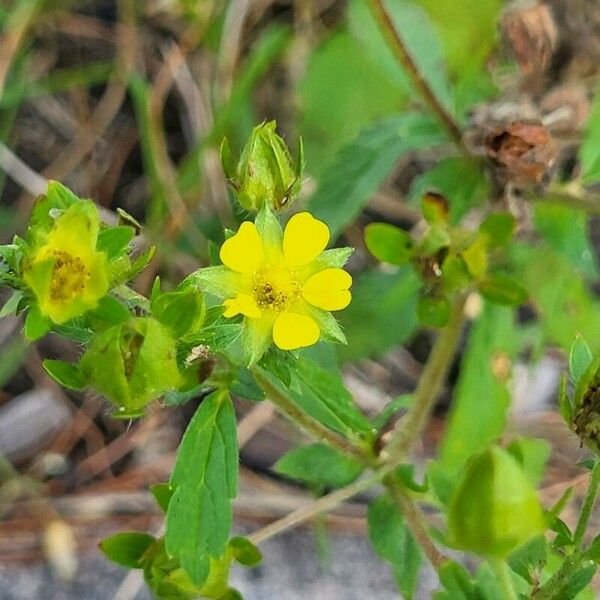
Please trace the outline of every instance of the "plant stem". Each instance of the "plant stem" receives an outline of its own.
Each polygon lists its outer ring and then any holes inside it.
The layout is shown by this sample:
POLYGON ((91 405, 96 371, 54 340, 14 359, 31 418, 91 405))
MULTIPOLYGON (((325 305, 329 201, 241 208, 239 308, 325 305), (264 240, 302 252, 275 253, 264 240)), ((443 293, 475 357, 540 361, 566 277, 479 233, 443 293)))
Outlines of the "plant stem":
POLYGON ((557 203, 572 208, 583 210, 591 214, 600 214, 600 194, 589 192, 576 181, 566 185, 554 184, 550 185, 544 196, 534 195, 530 196, 531 200, 536 202, 557 203))
POLYGON ((384 5, 383 0, 369 0, 369 5, 372 13, 397 60, 405 70, 412 81, 415 88, 420 93, 424 100, 448 132, 450 136, 465 153, 469 154, 463 143, 461 130, 453 117, 443 105, 425 78, 412 56, 403 39, 394 24, 384 5))
POLYGON ((575 547, 580 550, 596 499, 600 482, 600 461, 597 461, 592 469, 586 494, 574 535, 573 540, 575 547))
POLYGON ((260 367, 254 366, 250 369, 257 384, 270 400, 301 429, 307 432, 317 439, 326 443, 344 454, 352 456, 368 465, 374 463, 373 458, 368 451, 326 427, 302 410, 283 392, 272 383, 260 367))
POLYGON ((396 466, 404 459, 414 443, 420 436, 427 423, 445 379, 455 353, 462 330, 464 319, 464 308, 466 296, 462 295, 455 303, 449 323, 440 333, 434 345, 414 393, 414 406, 404 418, 400 420, 392 437, 380 454, 380 458, 392 465, 396 466))
POLYGON ((566 558, 562 566, 553 574, 551 578, 532 595, 532 600, 560 600, 564 586, 570 576, 579 566, 583 556, 577 552, 566 558))
POLYGON ((303 522, 325 511, 330 510, 339 504, 349 499, 355 495, 370 488, 380 480, 380 476, 370 477, 372 478, 361 479, 345 487, 324 496, 272 523, 247 537, 256 545, 274 536, 282 533, 297 526, 303 522))
POLYGON ((498 579, 502 589, 504 600, 518 600, 518 598, 513 584, 508 566, 506 562, 500 559, 490 560, 490 565, 498 579))
POLYGON ((406 521, 407 525, 416 541, 433 567, 438 571, 446 563, 450 560, 447 556, 440 552, 434 544, 428 532, 428 525, 424 514, 418 504, 414 502, 405 488, 391 478, 384 479, 384 483, 390 492, 406 521))

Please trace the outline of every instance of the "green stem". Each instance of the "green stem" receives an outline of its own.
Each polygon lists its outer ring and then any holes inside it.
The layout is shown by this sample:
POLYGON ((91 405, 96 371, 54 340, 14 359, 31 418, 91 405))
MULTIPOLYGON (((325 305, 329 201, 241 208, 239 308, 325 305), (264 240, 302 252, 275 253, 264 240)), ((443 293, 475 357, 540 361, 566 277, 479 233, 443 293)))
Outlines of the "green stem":
POLYGON ((515 590, 507 563, 500 559, 494 559, 489 561, 492 568, 500 584, 503 594, 504 600, 519 600, 515 590))
POLYGON ((437 572, 450 560, 447 556, 440 552, 434 544, 429 534, 428 528, 429 528, 426 518, 418 504, 411 498, 407 490, 391 477, 386 477, 383 483, 386 486, 401 512, 411 533, 429 561, 437 572))
POLYGON ((532 595, 532 600, 560 600, 566 583, 571 575, 579 566, 582 560, 582 555, 579 553, 574 553, 566 558, 562 566, 553 574, 551 578, 532 595))
POLYGON ((531 200, 536 202, 557 203, 572 208, 583 210, 591 214, 600 214, 600 194, 590 192, 584 188, 577 182, 572 182, 566 185, 553 184, 547 189, 544 196, 534 195, 530 195, 531 200))
POLYGON ((260 367, 254 366, 250 369, 257 384, 269 399, 300 428, 319 440, 324 442, 344 454, 352 456, 368 465, 373 464, 373 458, 368 451, 328 428, 302 410, 283 392, 272 383, 260 367))
POLYGON ((424 430, 443 385, 457 348, 461 333, 464 320, 464 307, 467 296, 462 296, 455 303, 449 323, 440 333, 434 345, 413 396, 413 407, 404 419, 400 420, 392 437, 379 456, 391 465, 398 465, 405 457, 424 430))
POLYGON ((448 132, 450 136, 465 153, 470 154, 464 145, 460 128, 453 117, 444 106, 431 87, 414 60, 405 42, 395 26, 384 5, 383 0, 369 0, 369 7, 391 50, 410 78, 415 88, 423 98, 426 103, 448 132))
POLYGON ((576 528, 573 539, 575 547, 580 550, 582 545, 584 536, 587 528, 596 499, 600 482, 600 461, 597 461, 594 466, 591 473, 587 491, 576 528))

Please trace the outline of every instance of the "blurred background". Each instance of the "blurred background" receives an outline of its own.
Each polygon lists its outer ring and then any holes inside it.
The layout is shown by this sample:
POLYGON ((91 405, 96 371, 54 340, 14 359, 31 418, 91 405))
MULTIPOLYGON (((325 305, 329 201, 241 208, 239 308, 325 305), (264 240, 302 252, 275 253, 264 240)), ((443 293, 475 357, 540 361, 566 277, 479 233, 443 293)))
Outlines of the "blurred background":
MULTIPOLYGON (((208 261, 207 241, 222 242, 222 226, 234 227, 238 219, 220 164, 218 148, 225 135, 237 154, 254 125, 273 118, 293 151, 302 136, 306 160, 305 184, 299 204, 335 221, 340 243, 358 248, 349 267, 355 276, 354 303, 340 317, 350 343, 336 351, 346 382, 364 412, 373 417, 394 399, 413 389, 430 348, 431 331, 418 325, 415 313, 418 283, 410 271, 380 268, 364 249, 362 230, 368 221, 386 221, 418 232, 420 196, 432 186, 452 196, 452 172, 462 187, 460 216, 479 208, 491 191, 484 175, 444 159, 444 149, 413 152, 395 150, 384 121, 419 107, 408 79, 389 54, 363 0, 0 0, 0 239, 5 244, 25 226, 33 200, 51 178, 96 201, 109 221, 121 207, 143 223, 145 243, 158 245, 157 256, 135 284, 145 294, 157 274, 169 286, 208 261)), ((169 477, 177 444, 199 401, 180 407, 155 406, 147 418, 129 424, 114 419, 102 397, 61 390, 42 370, 42 358, 76 359, 78 347, 51 334, 34 346, 24 344, 19 318, 0 319, 0 600, 147 599, 139 580, 106 563, 97 553, 97 541, 119 529, 159 529, 161 518, 146 488, 169 477)), ((446 92, 454 111, 474 137, 480 124, 518 117, 540 119, 552 133, 559 149, 559 169, 572 174, 598 81, 600 60, 600 9, 596 0, 557 0, 508 3, 501 0, 388 0, 387 4, 418 62, 442 98, 446 92)), ((579 215, 565 220, 571 229, 524 230, 524 236, 542 235, 549 248, 566 249, 579 263, 534 272, 545 295, 521 314, 520 336, 512 355, 513 429, 551 440, 553 452, 543 491, 549 503, 571 485, 584 485, 586 474, 571 467, 583 454, 554 411, 557 382, 564 365, 564 349, 584 322, 596 347, 600 334, 600 306, 596 298, 599 221, 579 215), (559 324, 566 301, 575 318, 559 324), (557 304, 556 287, 565 290, 557 304)), ((397 597, 392 571, 376 558, 366 539, 365 497, 359 497, 302 529, 267 542, 263 566, 234 576, 233 583, 250 600, 266 598, 331 600, 397 597)), ((300 436, 267 405, 238 401, 239 437, 242 449, 241 492, 235 504, 236 530, 250 532, 300 506, 315 495, 276 476, 270 467, 300 436)), ((455 366, 419 456, 430 456, 440 435, 458 370, 455 366)), ((423 575, 422 598, 429 598, 433 581, 423 575)))

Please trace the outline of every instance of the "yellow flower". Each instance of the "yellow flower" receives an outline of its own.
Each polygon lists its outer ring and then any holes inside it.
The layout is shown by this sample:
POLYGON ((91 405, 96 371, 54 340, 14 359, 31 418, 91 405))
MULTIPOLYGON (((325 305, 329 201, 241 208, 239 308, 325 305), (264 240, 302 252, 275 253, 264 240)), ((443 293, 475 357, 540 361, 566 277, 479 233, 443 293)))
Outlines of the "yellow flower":
POLYGON ((330 238, 327 226, 306 212, 293 215, 283 233, 276 217, 269 209, 263 209, 257 217, 256 224, 248 221, 243 223, 236 234, 224 242, 219 255, 224 266, 204 269, 194 276, 205 290, 224 299, 224 316, 228 318, 244 315, 243 343, 249 351, 251 362, 258 360, 272 341, 282 350, 292 350, 313 345, 323 336, 342 342, 346 342, 341 329, 330 313, 347 307, 351 300, 352 277, 341 268, 352 251, 348 248, 325 250, 330 238))
POLYGON ((95 251, 99 227, 99 217, 95 205, 89 201, 81 201, 67 208, 63 214, 56 218, 54 225, 38 244, 30 256, 25 258, 23 265, 23 279, 36 297, 41 314, 59 325, 96 307, 100 299, 105 296, 109 288, 106 253, 95 251))

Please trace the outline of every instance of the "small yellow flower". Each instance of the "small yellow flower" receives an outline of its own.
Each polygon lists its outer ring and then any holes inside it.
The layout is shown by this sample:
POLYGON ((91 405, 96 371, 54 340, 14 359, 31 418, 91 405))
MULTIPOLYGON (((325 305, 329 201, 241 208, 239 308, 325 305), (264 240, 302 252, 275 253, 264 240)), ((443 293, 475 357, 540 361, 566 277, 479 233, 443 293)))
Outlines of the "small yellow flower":
POLYGON ((105 253, 96 251, 96 245, 99 227, 99 218, 96 207, 89 201, 82 201, 71 206, 57 218, 52 228, 37 245, 30 256, 25 258, 23 265, 23 279, 35 295, 42 315, 48 317, 56 324, 63 323, 96 307, 100 299, 107 294, 109 286, 105 253))
POLYGON ((306 212, 293 215, 283 232, 274 214, 266 208, 258 216, 255 224, 248 221, 243 223, 236 234, 224 242, 219 255, 224 266, 203 269, 195 276, 205 290, 224 299, 224 316, 230 318, 241 314, 244 318, 244 343, 250 350, 251 361, 258 360, 272 341, 282 350, 291 350, 314 345, 322 335, 344 343, 344 336, 330 312, 344 309, 351 301, 351 276, 342 268, 352 249, 325 250, 330 238, 327 226, 306 212))

